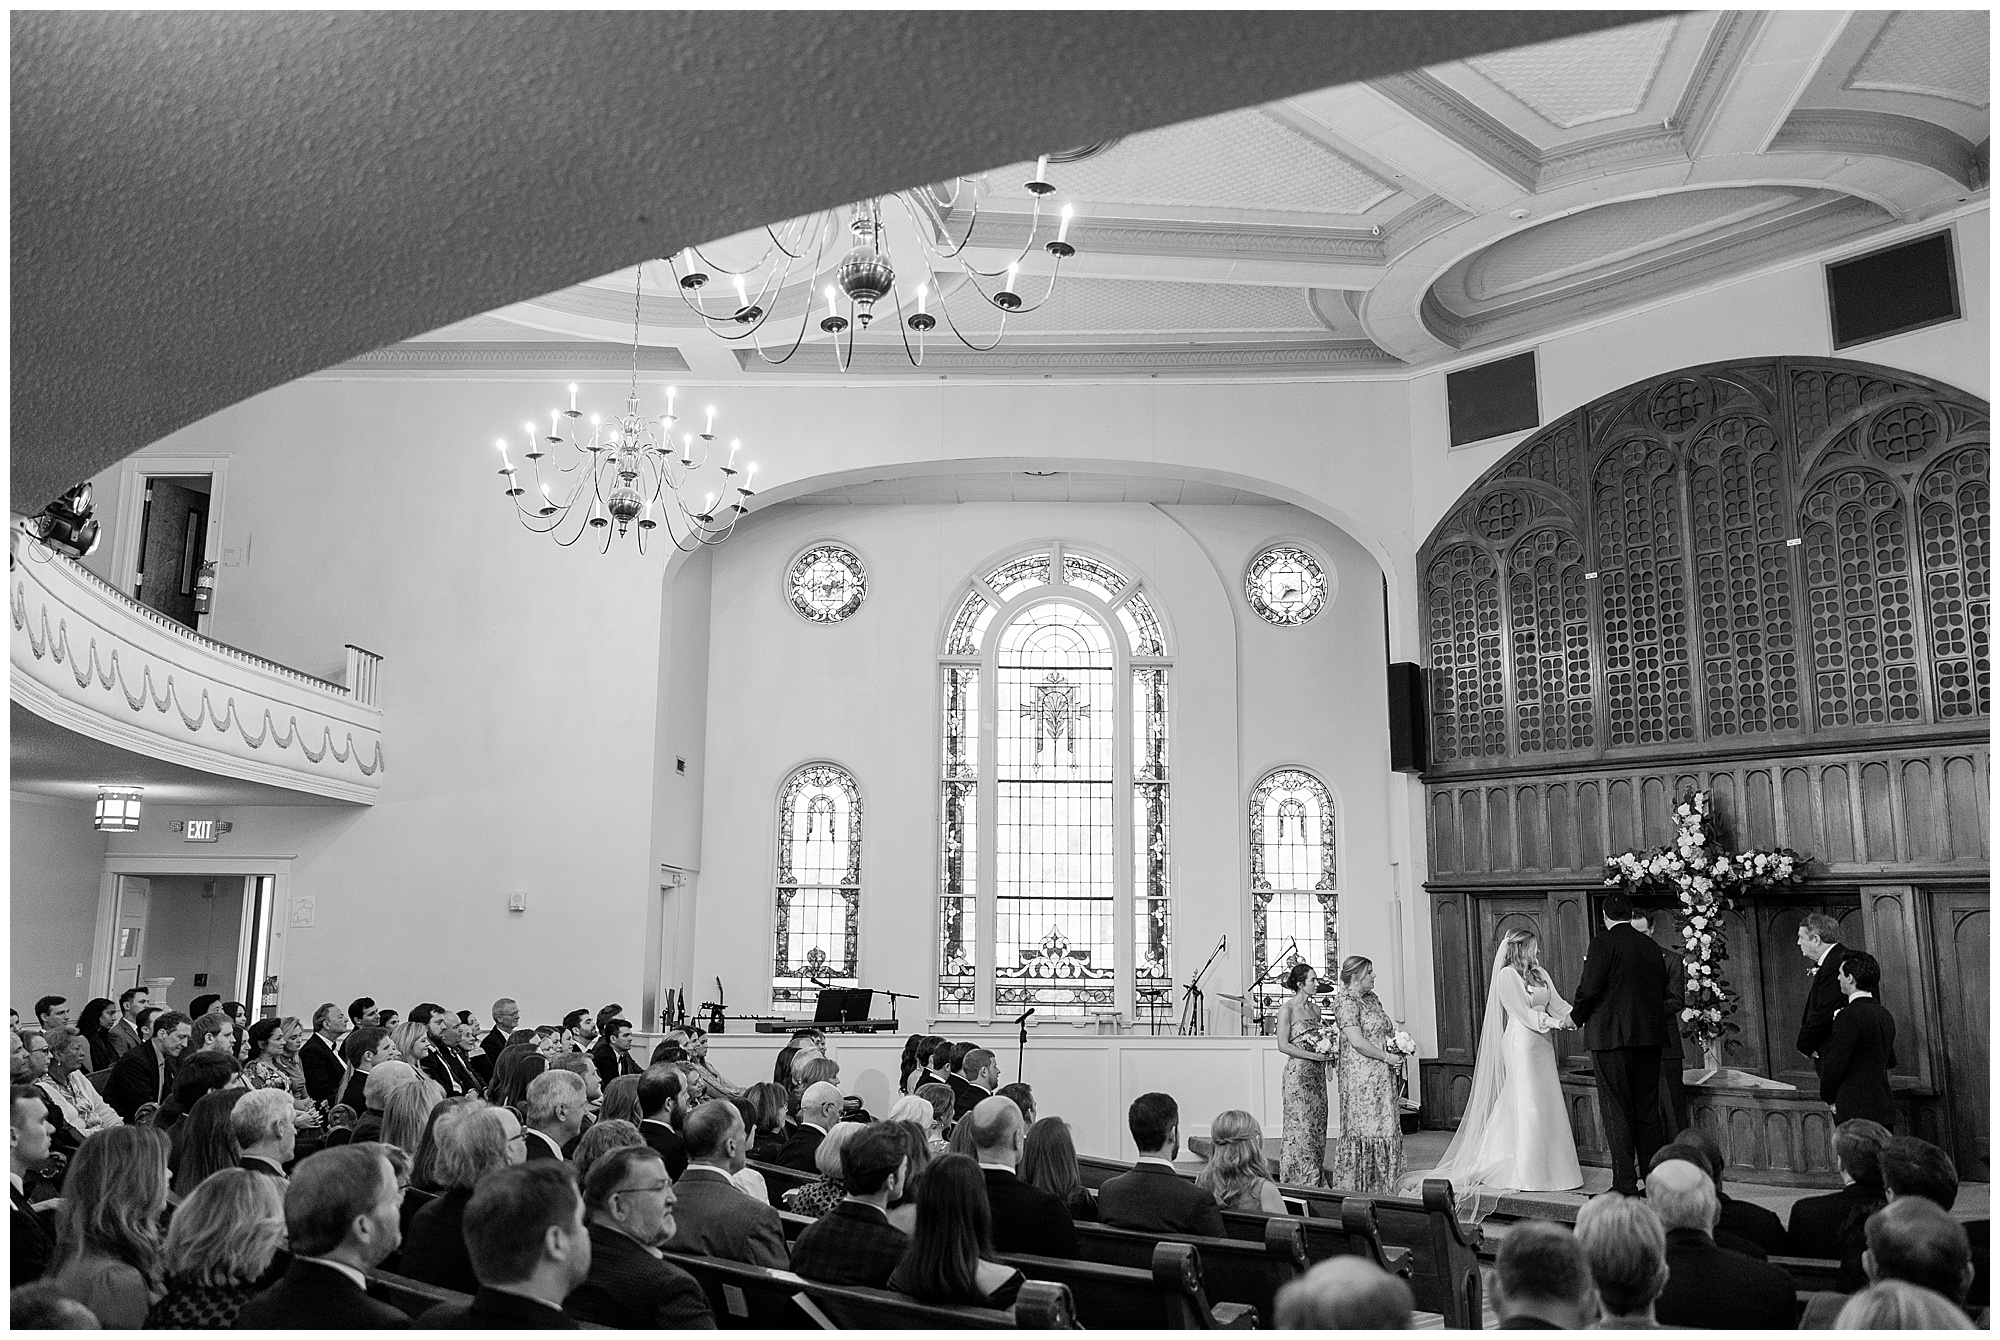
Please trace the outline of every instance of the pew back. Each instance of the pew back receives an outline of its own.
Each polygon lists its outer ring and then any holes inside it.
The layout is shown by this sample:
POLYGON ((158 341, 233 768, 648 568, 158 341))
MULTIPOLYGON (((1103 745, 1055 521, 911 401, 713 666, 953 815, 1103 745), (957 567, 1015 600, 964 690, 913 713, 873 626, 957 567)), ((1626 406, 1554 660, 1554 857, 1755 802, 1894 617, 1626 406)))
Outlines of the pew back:
POLYGON ((1161 1241, 1185 1243, 1197 1249, 1205 1295, 1213 1302, 1241 1304, 1255 1309, 1262 1327, 1273 1325, 1276 1292, 1303 1274, 1309 1265, 1305 1252, 1301 1221, 1273 1217, 1266 1220, 1262 1240, 1150 1234, 1086 1223, 1075 1225, 1084 1260, 1151 1271, 1154 1249, 1161 1241))
POLYGON ((757 1170, 764 1178, 770 1203, 775 1208, 784 1210, 782 1198, 784 1193, 795 1188, 809 1185, 818 1180, 817 1174, 808 1174, 796 1169, 750 1160, 748 1166, 757 1170))
POLYGON ((719 1329, 816 1329, 822 1315, 840 1329, 1074 1329, 1075 1318, 1068 1292, 1058 1284, 1032 1283, 1023 1286, 1013 1311, 926 1305, 893 1292, 810 1281, 794 1274, 701 1255, 668 1252, 665 1259, 689 1272, 703 1288, 719 1329))
POLYGON ((1020 1270, 1030 1280, 1067 1285, 1078 1322, 1084 1329, 1253 1329, 1258 1321, 1254 1309, 1236 1303, 1209 1304, 1203 1285, 1200 1261, 1195 1248, 1187 1242, 1156 1242, 1148 1270, 1019 1254, 1002 1254, 996 1259, 1020 1270))

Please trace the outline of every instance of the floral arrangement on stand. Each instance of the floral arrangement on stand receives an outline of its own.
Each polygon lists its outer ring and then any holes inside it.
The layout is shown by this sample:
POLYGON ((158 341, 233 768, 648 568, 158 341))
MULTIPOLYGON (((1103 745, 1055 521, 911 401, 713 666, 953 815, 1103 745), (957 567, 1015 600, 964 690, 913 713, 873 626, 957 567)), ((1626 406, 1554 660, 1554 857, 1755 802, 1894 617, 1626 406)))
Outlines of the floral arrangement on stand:
POLYGON ((1635 897, 1653 893, 1672 893, 1680 906, 1685 980, 1681 1033, 1702 1045, 1711 1073, 1719 1068, 1726 1038, 1741 1030, 1730 1018, 1739 1006, 1736 994, 1722 980, 1728 953, 1722 913, 1736 910, 1742 893, 1796 885, 1804 880, 1807 859, 1793 850, 1726 852, 1716 825, 1710 793, 1694 790, 1682 799, 1673 813, 1677 836, 1669 846, 1646 852, 1627 852, 1606 861, 1604 883, 1635 897))

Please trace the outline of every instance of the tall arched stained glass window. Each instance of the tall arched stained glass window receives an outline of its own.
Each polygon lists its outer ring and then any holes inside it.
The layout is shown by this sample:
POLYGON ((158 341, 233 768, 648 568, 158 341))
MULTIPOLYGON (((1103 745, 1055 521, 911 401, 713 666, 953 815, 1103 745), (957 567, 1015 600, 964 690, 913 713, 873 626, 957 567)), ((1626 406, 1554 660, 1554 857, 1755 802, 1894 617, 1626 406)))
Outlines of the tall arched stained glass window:
POLYGON ((1261 977, 1269 966, 1276 969, 1257 989, 1258 1005, 1271 1016, 1286 993, 1280 979, 1295 961, 1307 962, 1324 978, 1331 979, 1338 967, 1338 947, 1334 809, 1329 792, 1316 776, 1300 768, 1282 768, 1267 774, 1252 791, 1249 808, 1249 834, 1254 968, 1261 977))
POLYGON ((861 802, 855 780, 843 769, 830 763, 811 763, 790 774, 781 790, 779 803, 773 989, 773 1008, 780 1013, 810 1012, 815 1008, 820 982, 832 987, 857 984, 857 943, 862 817, 861 802))
POLYGON ((970 1018, 1018 1015, 1029 1007, 1056 1018, 1118 1011, 1139 1022, 1171 1018, 1171 943, 1167 723, 1170 662, 1163 624, 1141 585, 1111 561, 1056 545, 1012 556, 972 582, 945 625, 942 662, 942 764, 938 1015, 970 1018))

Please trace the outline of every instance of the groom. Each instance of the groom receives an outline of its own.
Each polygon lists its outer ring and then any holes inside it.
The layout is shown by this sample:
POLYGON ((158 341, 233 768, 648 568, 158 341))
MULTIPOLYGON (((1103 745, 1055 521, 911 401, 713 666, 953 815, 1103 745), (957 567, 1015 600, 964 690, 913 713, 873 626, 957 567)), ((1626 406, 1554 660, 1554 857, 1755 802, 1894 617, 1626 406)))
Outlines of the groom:
POLYGON ((1571 1012, 1593 1057, 1601 1118, 1610 1152, 1613 1191, 1636 1196, 1647 1164, 1664 1142, 1658 1085, 1661 1049, 1667 1040, 1661 1003, 1669 996, 1669 974, 1664 952, 1653 939, 1631 924, 1634 914, 1629 896, 1617 892, 1606 895, 1601 906, 1605 931, 1591 942, 1571 1012))

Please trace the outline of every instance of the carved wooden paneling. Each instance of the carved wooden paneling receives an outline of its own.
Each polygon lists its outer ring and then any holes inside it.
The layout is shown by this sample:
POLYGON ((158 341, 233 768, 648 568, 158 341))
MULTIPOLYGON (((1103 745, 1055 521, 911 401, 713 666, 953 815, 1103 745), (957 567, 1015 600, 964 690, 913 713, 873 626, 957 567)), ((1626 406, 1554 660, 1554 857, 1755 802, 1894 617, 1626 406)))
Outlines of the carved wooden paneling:
POLYGON ((1419 553, 1421 622, 1428 634, 1432 775, 1545 766, 1549 760, 1656 756, 1864 737, 1890 729, 1951 727, 1990 715, 1989 409, 1984 400, 1904 372, 1833 359, 1762 359, 1690 368, 1626 387, 1552 422, 1484 475, 1438 525, 1419 553))
POLYGON ((1890 1074, 1909 1078, 1928 1091, 1936 1087, 1942 1067, 1937 1052, 1942 1040, 1929 983, 1928 958, 1921 945, 1922 912, 1917 891, 1909 885, 1866 885, 1861 890, 1859 917, 1843 922, 1841 940, 1866 949, 1883 964, 1884 973, 1876 994, 1897 1022, 1896 1050, 1898 1062, 1890 1074), (1846 936, 1855 929, 1861 932, 1859 939, 1851 942, 1846 936))
POLYGON ((1440 1059, 1471 1065, 1476 1055, 1477 1029, 1477 1006, 1472 994, 1473 972, 1469 956, 1465 901, 1450 893, 1433 894, 1432 905, 1433 970, 1438 1011, 1438 1046, 1440 1059))
POLYGON ((1942 1007, 1943 1057, 1954 1139, 1950 1142, 1962 1179, 1989 1181, 1990 1110, 1987 1086, 1990 1058, 1990 894, 1985 888, 1932 891, 1928 896, 1930 941, 1939 967, 1937 986, 1942 1007))

